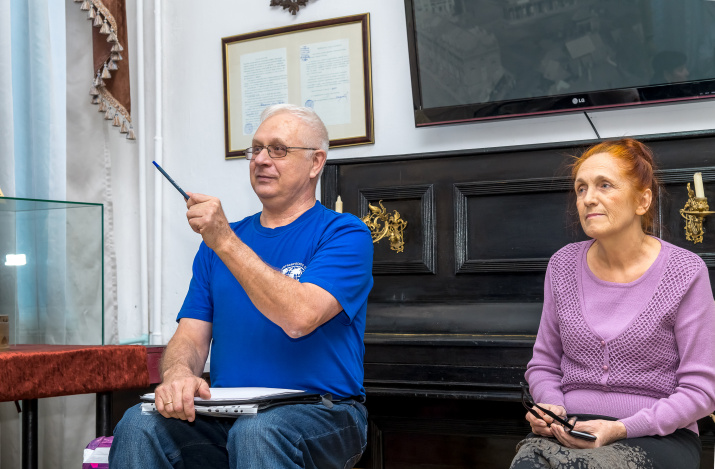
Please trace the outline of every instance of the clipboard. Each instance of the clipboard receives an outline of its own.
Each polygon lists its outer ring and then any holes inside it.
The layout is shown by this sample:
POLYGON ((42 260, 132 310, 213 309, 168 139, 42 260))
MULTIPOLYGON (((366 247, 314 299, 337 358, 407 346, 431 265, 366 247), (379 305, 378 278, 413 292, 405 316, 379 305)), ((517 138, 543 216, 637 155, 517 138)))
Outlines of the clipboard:
MULTIPOLYGON (((256 414, 262 410, 281 405, 315 403, 329 403, 329 407, 332 407, 331 396, 297 390, 270 388, 210 388, 212 398, 207 400, 198 397, 194 397, 194 406, 197 414, 218 417, 236 418, 242 415, 256 414)), ((142 412, 156 411, 154 392, 140 396, 142 412)))

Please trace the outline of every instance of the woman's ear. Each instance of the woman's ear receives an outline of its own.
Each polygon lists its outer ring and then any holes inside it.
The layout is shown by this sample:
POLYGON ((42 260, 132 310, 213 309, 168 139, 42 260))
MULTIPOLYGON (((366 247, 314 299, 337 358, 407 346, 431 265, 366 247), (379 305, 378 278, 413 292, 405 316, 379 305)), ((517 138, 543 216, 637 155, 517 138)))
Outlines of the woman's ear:
POLYGON ((636 214, 640 216, 645 215, 650 207, 652 203, 653 193, 651 189, 646 189, 640 196, 638 200, 638 204, 636 208, 636 214))

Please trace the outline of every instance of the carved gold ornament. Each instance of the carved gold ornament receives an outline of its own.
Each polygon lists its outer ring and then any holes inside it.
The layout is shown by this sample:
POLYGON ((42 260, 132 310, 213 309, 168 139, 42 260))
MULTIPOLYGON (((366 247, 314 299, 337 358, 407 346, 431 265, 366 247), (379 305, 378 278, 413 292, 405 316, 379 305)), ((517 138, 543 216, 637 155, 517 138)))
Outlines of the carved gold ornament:
POLYGON ((280 6, 285 10, 287 9, 291 14, 296 15, 296 14, 302 6, 306 6, 309 0, 271 0, 270 5, 271 7, 276 6, 280 6))
POLYGON ((690 182, 687 187, 689 198, 683 209, 680 209, 680 214, 685 220, 685 226, 686 240, 691 241, 695 244, 703 242, 703 237, 704 233, 703 222, 705 216, 715 213, 709 210, 709 206, 706 198, 695 197, 695 193, 690 189, 690 182))
POLYGON ((378 243, 382 238, 388 237, 390 244, 390 249, 399 253, 404 251, 404 243, 403 234, 404 230, 407 225, 407 221, 401 218, 399 213, 395 209, 392 215, 388 214, 386 209, 380 199, 379 204, 381 208, 368 204, 370 213, 361 219, 367 225, 371 232, 373 243, 378 243))

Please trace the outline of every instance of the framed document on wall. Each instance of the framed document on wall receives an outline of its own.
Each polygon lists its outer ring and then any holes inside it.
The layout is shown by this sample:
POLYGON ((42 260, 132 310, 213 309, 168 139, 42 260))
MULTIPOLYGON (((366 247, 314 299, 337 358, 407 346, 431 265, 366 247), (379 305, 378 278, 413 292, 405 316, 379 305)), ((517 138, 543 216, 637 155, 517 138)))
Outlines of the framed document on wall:
POLYGON ((281 103, 289 103, 313 108, 327 126, 331 147, 374 143, 369 24, 369 13, 243 34, 222 39, 226 159, 245 157, 245 149, 251 145, 252 137, 260 122, 260 113, 268 106, 281 103))

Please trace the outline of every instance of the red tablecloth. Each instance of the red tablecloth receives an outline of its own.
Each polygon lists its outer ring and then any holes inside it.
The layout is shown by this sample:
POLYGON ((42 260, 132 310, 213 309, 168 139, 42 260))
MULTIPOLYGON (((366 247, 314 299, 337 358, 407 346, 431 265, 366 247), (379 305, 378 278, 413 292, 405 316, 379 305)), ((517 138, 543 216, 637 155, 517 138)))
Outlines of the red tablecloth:
POLYGON ((77 346, 73 345, 13 345, 8 349, 0 350, 0 401, 9 401, 101 392, 146 387, 150 382, 147 364, 147 347, 139 345, 77 346))

